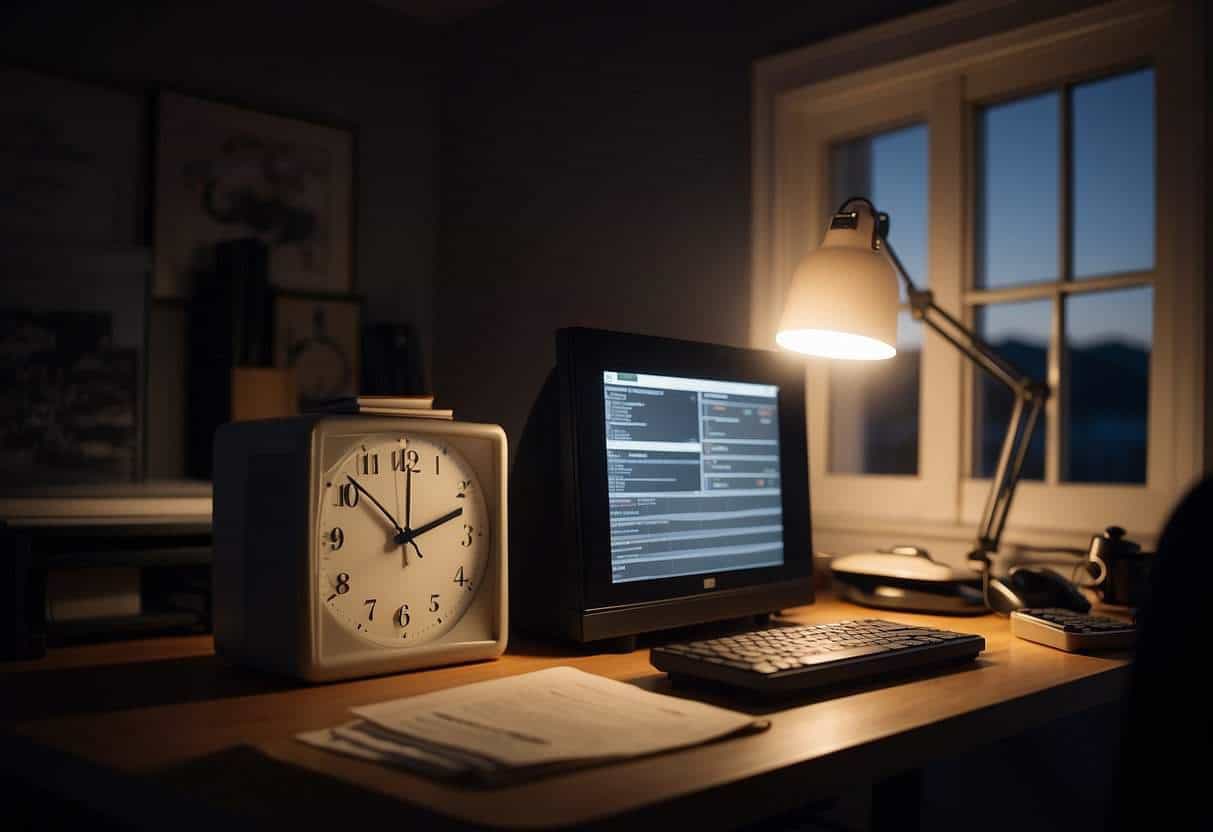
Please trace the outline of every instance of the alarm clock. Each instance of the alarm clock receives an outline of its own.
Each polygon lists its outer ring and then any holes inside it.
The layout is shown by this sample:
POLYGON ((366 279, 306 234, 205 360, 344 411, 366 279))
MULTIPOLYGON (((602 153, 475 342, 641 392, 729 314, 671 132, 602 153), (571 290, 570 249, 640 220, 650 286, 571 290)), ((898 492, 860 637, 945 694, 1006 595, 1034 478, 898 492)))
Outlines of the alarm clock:
POLYGON ((230 423, 217 430, 214 449, 213 582, 215 650, 232 662, 318 682, 499 657, 507 642, 507 451, 505 434, 499 426, 396 416, 317 414, 285 419, 230 423))

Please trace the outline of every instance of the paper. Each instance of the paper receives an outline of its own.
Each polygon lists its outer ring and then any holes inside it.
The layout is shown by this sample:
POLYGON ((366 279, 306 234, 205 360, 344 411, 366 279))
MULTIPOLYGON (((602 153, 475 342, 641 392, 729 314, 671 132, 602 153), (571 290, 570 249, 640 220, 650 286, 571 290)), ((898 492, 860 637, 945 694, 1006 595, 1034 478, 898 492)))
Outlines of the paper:
POLYGON ((566 667, 554 668, 352 709, 360 719, 326 730, 299 734, 298 739, 314 746, 439 777, 464 777, 490 782, 523 772, 555 771, 573 765, 638 756, 696 745, 733 735, 768 728, 769 722, 713 706, 646 691, 631 685, 566 667))
POLYGON ((702 743, 756 726, 753 717, 713 706, 645 691, 634 686, 567 667, 556 667, 530 673, 353 709, 353 713, 389 732, 472 753, 509 766, 523 766, 564 761, 645 754, 702 743))

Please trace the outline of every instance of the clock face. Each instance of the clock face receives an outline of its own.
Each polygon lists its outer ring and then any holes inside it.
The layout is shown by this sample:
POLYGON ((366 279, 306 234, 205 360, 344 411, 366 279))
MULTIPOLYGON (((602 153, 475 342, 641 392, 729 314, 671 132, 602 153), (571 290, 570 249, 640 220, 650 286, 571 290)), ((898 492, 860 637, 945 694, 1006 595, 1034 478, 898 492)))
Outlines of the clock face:
POLYGON ((426 643, 449 631, 469 607, 489 565, 491 531, 483 493, 471 467, 458 450, 437 437, 415 434, 384 434, 366 437, 321 478, 315 540, 318 547, 317 599, 350 633, 380 645, 396 647, 426 643))

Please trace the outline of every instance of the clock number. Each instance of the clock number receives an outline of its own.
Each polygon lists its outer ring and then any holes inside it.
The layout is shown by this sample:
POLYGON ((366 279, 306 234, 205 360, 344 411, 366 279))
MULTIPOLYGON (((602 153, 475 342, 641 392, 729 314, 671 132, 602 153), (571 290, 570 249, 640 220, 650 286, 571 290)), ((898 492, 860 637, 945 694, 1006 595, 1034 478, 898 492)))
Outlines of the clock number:
POLYGON ((359 496, 359 492, 352 483, 348 483, 339 486, 338 491, 338 501, 337 505, 340 507, 354 507, 358 504, 359 496))
POLYGON ((356 468, 361 475, 375 475, 379 474, 379 463, 377 454, 364 454, 359 457, 356 468))
POLYGON ((410 622, 409 608, 407 604, 402 604, 397 613, 397 621, 401 627, 407 627, 410 622))
POLYGON ((461 480, 458 485, 456 497, 460 499, 466 499, 466 491, 470 489, 471 485, 471 481, 467 480, 461 480))
POLYGON ((435 454, 435 474, 437 477, 440 473, 440 456, 435 454))
POLYGON ((439 608, 439 594, 432 594, 430 597, 430 603, 429 610, 432 614, 438 612, 439 608))
POLYGON ((377 601, 378 600, 373 598, 371 599, 366 599, 364 602, 364 606, 370 605, 370 609, 368 615, 368 621, 373 621, 374 612, 377 601))
POLYGON ((342 572, 337 575, 337 580, 336 591, 338 595, 343 595, 349 592, 350 588, 350 574, 342 572))
POLYGON ((470 583, 470 579, 465 578, 464 573, 464 569, 461 565, 452 581, 462 587, 466 584, 470 583))
POLYGON ((329 538, 331 542, 331 549, 334 551, 341 549, 344 543, 344 533, 342 528, 338 527, 334 527, 329 534, 329 538))
POLYGON ((420 473, 420 461, 419 453, 414 449, 392 451, 391 457, 392 467, 393 471, 407 471, 413 473, 420 473))
POLYGON ((469 547, 472 545, 473 533, 473 527, 470 525, 464 524, 464 537, 461 541, 461 546, 465 547, 469 547))

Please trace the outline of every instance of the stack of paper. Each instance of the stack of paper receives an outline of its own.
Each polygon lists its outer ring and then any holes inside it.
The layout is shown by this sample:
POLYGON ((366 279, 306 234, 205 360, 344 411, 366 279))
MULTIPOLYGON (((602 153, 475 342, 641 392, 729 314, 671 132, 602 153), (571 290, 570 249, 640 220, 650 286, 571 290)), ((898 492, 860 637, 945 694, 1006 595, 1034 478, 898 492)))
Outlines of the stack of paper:
POLYGON ((311 745, 436 776, 467 779, 487 783, 508 782, 575 767, 687 747, 734 735, 767 729, 770 722, 713 706, 655 693, 568 667, 554 668, 352 709, 358 719, 331 729, 300 734, 297 738, 311 745))
POLYGON ((449 409, 433 409, 433 395, 421 396, 374 396, 360 395, 329 400, 319 404, 314 410, 321 412, 352 414, 388 415, 415 418, 453 419, 453 411, 449 409))

